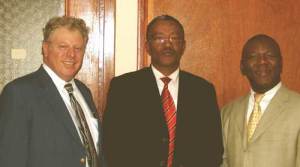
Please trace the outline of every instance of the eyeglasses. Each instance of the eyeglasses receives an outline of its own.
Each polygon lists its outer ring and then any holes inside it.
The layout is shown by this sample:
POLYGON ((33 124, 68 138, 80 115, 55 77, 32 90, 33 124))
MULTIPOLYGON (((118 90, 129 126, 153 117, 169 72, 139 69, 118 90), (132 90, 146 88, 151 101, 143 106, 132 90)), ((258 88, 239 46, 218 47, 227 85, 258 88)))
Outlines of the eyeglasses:
POLYGON ((184 41, 185 40, 180 37, 174 36, 169 36, 168 38, 166 37, 154 37, 151 39, 149 40, 151 41, 158 44, 162 44, 168 42, 172 43, 173 44, 178 44, 184 41))

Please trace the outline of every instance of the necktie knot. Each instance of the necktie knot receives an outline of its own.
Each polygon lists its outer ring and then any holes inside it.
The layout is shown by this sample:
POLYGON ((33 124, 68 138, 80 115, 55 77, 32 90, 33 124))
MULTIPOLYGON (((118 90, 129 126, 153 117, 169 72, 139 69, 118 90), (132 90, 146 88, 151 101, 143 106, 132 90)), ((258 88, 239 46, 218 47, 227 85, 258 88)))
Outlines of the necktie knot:
POLYGON ((165 85, 169 85, 167 84, 172 80, 168 77, 165 77, 161 78, 161 79, 165 85))
POLYGON ((260 94, 256 93, 254 95, 255 103, 260 103, 262 99, 264 96, 264 94, 260 94))
POLYGON ((71 94, 73 93, 73 87, 71 83, 67 83, 64 87, 70 95, 71 94))

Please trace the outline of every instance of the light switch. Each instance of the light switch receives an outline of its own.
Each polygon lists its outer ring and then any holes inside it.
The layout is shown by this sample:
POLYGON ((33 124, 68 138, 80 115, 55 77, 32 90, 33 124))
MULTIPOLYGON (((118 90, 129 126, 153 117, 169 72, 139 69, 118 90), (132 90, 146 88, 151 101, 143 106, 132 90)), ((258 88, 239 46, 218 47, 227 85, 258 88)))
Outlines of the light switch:
POLYGON ((11 49, 11 58, 17 60, 25 59, 26 57, 26 53, 27 55, 26 50, 27 49, 11 49))

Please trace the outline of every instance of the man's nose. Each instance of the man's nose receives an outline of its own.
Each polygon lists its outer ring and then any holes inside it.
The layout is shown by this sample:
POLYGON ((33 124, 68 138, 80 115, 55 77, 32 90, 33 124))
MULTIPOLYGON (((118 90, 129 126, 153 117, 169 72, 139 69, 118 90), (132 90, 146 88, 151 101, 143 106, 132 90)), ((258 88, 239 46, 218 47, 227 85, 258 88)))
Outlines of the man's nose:
POLYGON ((167 38, 165 39, 163 44, 168 47, 171 47, 172 45, 172 40, 171 42, 170 38, 167 38))
POLYGON ((257 62, 261 64, 263 64, 267 62, 268 60, 268 56, 267 56, 263 54, 259 55, 257 57, 257 62))
POLYGON ((75 48, 69 48, 67 54, 68 56, 73 57, 75 56, 75 48))

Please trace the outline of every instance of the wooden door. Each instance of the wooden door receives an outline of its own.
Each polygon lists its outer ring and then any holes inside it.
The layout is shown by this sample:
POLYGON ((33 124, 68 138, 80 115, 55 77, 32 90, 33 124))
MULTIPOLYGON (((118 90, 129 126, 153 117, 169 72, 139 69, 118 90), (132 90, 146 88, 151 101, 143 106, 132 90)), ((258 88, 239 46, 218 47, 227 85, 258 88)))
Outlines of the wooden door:
MULTIPOLYGON (((140 13, 140 41, 144 41, 146 23, 157 15, 168 14, 177 18, 181 21, 185 28, 187 44, 186 50, 181 62, 181 68, 188 71, 205 78, 212 82, 216 86, 218 100, 220 107, 232 100, 244 94, 249 91, 248 81, 241 74, 239 68, 242 47, 247 39, 256 34, 262 33, 267 34, 275 38, 281 47, 283 58, 283 70, 282 79, 284 84, 300 93, 300 68, 298 68, 300 61, 298 42, 300 42, 300 1, 294 0, 287 1, 273 0, 229 0, 225 1, 221 0, 192 0, 188 1, 184 0, 141 0, 139 9, 140 13)), ((143 42, 140 42, 139 51, 139 57, 141 67, 150 64, 149 58, 145 53, 143 42)))
POLYGON ((98 110, 101 117, 104 110, 105 105, 106 101, 106 96, 111 78, 114 76, 114 47, 115 13, 115 0, 66 0, 65 11, 66 15, 79 17, 85 20, 90 29, 89 39, 82 68, 77 76, 81 80, 88 85, 91 90, 98 110))

